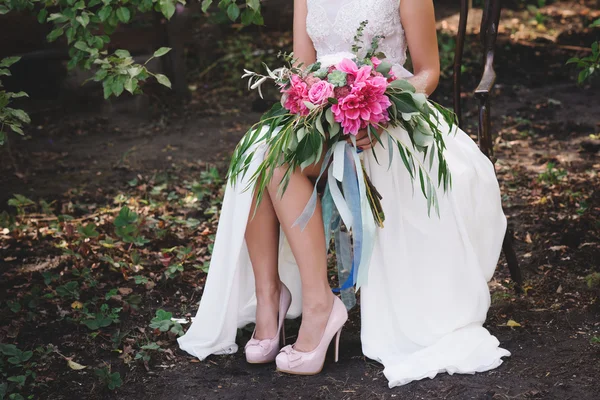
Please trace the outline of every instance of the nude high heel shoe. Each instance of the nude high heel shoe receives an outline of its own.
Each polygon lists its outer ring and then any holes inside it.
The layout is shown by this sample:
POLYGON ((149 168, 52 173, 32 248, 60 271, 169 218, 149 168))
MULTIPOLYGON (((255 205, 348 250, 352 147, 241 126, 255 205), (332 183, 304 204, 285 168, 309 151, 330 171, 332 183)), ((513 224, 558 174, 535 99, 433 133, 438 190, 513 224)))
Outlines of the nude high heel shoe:
POLYGON ((280 296, 277 333, 274 338, 259 340, 254 338, 255 331, 245 347, 245 352, 247 363, 257 364, 268 363, 274 361, 280 349, 280 337, 282 345, 285 345, 285 337, 284 320, 291 303, 291 293, 285 284, 281 283, 281 291, 280 296))
POLYGON ((300 375, 311 375, 318 374, 322 370, 327 350, 334 336, 336 337, 335 346, 335 362, 338 362, 339 348, 339 341, 342 328, 348 318, 347 310, 342 301, 335 295, 332 309, 324 332, 319 344, 315 349, 309 352, 302 352, 294 349, 291 344, 282 348, 276 359, 277 370, 286 373, 300 375))

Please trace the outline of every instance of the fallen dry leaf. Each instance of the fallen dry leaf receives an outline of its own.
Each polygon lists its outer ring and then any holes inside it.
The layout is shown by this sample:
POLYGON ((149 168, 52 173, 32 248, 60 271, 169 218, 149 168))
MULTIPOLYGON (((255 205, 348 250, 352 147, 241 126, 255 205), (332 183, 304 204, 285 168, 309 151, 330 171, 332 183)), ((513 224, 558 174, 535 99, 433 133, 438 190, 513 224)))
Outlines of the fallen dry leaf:
POLYGON ((70 359, 67 359, 68 366, 72 369, 75 370, 81 370, 87 368, 86 366, 80 364, 75 362, 70 359))
POLYGON ((78 301, 74 301, 71 305, 71 308, 74 309, 81 309, 83 308, 83 304, 82 303, 78 301))

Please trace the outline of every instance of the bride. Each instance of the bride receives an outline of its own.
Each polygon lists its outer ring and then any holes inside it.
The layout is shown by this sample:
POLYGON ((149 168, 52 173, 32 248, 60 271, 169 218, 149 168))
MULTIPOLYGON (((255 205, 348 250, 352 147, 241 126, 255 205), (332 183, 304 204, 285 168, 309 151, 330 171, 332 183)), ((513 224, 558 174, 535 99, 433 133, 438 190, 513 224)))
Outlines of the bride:
MULTIPOLYGON (((366 132, 359 132, 357 146, 365 151, 363 160, 366 172, 383 197, 382 204, 386 214, 386 226, 378 230, 365 284, 360 288, 361 340, 364 355, 383 364, 390 388, 440 373, 475 373, 497 368, 509 354, 483 326, 490 303, 487 281, 491 279, 497 263, 507 222, 501 208, 499 186, 491 163, 463 131, 445 133, 445 155, 452 177, 452 189, 439 197, 439 216, 428 217, 426 201, 416 189, 399 156, 393 158, 389 169, 388 150, 370 140, 366 132)), ((255 199, 251 190, 244 191, 247 181, 262 159, 266 146, 258 145, 246 178, 226 188, 209 274, 197 314, 189 330, 177 340, 183 350, 201 359, 213 354, 230 354, 237 351, 236 338, 237 329, 255 321, 255 331, 245 347, 245 356, 249 363, 276 362, 277 369, 285 373, 309 375, 319 373, 323 367, 328 347, 335 337, 335 358, 337 362, 340 333, 347 318, 346 306, 330 289, 327 274, 327 249, 320 204, 303 231, 293 224, 309 201, 320 165, 294 172, 283 197, 276 193, 286 167, 276 171, 254 216, 255 199), (295 344, 280 348, 281 339, 285 340, 284 319, 302 314, 302 321, 295 344)), ((304 65, 350 51, 359 23, 368 20, 362 39, 367 45, 375 35, 383 35, 379 48, 394 65, 393 72, 428 96, 435 90, 439 77, 439 60, 432 0, 294 0, 293 52, 304 65), (412 58, 413 74, 404 68, 407 47, 412 58)), ((399 127, 385 132, 409 144, 407 132, 399 127)))

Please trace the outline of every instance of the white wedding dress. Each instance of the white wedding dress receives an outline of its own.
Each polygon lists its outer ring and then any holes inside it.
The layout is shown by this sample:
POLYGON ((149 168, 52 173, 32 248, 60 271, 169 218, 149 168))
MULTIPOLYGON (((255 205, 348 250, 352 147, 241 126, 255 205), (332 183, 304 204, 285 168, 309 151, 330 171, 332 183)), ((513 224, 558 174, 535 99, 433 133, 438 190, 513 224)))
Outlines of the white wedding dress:
MULTIPOLYGON (((383 197, 382 204, 386 214, 385 228, 378 229, 366 284, 360 288, 361 338, 364 355, 383 364, 384 373, 392 387, 427 377, 432 378, 439 372, 470 373, 486 371, 499 366, 503 357, 510 355, 483 326, 490 303, 488 284, 496 267, 506 226, 506 219, 502 211, 500 193, 493 166, 468 136, 460 130, 444 137, 447 148, 445 155, 452 175, 452 190, 439 196, 440 216, 428 215, 426 201, 415 183, 415 189, 400 157, 396 154, 388 170, 388 150, 376 145, 378 164, 370 150, 363 153, 364 168, 383 197)), ((189 330, 177 340, 183 350, 201 359, 213 354, 230 354, 237 351, 236 334, 238 328, 255 321, 254 278, 244 236, 247 218, 251 207, 251 191, 241 191, 247 184, 243 181, 226 189, 208 277, 198 312, 189 330)), ((308 0, 307 30, 314 44, 319 59, 334 58, 336 53, 350 51, 354 36, 361 21, 368 20, 363 42, 369 44, 373 35, 385 35, 379 48, 394 65, 393 71, 400 77, 412 76, 403 66, 406 56, 406 42, 399 15, 399 0, 308 0)), ((297 318, 301 313, 301 283, 297 265, 285 237, 281 233, 279 264, 281 279, 290 288, 293 300, 287 318, 297 318)), ((247 177, 251 175, 264 154, 264 148, 258 147, 247 177)), ((407 132, 397 127, 391 134, 408 144, 407 132)))

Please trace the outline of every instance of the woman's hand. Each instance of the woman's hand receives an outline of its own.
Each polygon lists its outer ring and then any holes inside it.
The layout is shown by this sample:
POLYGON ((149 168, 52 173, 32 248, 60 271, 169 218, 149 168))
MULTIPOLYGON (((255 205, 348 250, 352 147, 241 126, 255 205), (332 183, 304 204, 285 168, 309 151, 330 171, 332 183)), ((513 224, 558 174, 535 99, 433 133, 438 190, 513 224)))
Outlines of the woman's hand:
MULTIPOLYGON (((378 141, 376 136, 371 133, 370 138, 367 129, 362 129, 357 132, 356 138, 356 147, 360 150, 366 150, 372 148, 378 141)), ((380 137, 386 127, 376 127, 375 129, 380 137)), ((352 143, 349 135, 346 140, 350 143, 352 143)))

